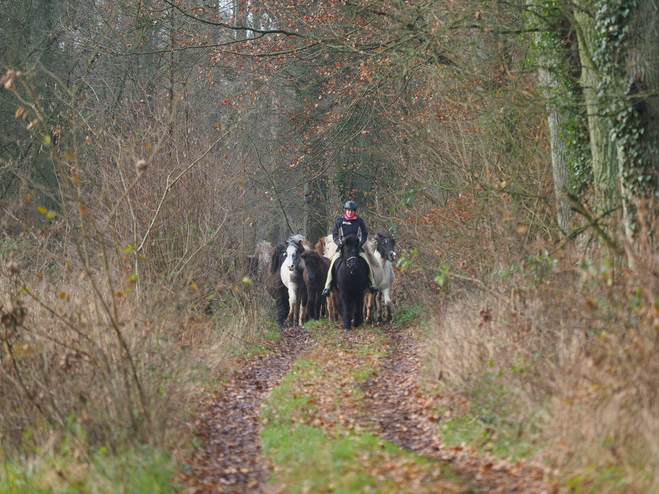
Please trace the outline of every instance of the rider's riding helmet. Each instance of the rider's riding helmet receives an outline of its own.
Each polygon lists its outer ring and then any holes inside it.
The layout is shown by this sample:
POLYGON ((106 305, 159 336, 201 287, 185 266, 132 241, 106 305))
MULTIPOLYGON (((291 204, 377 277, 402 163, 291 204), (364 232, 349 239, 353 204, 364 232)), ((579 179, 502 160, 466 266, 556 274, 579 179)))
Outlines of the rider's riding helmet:
POLYGON ((344 206, 344 210, 351 209, 356 211, 357 210, 357 206, 356 202, 352 201, 347 201, 344 206))

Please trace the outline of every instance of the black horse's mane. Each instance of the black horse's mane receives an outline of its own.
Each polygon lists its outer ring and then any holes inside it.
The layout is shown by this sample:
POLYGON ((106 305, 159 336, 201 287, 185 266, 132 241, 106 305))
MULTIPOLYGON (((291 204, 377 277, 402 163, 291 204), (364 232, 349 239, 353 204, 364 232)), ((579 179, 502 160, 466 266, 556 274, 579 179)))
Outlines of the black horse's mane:
POLYGON ((281 267, 283 261, 282 257, 282 253, 286 251, 286 245, 282 243, 274 247, 271 256, 271 272, 274 274, 278 273, 281 267))

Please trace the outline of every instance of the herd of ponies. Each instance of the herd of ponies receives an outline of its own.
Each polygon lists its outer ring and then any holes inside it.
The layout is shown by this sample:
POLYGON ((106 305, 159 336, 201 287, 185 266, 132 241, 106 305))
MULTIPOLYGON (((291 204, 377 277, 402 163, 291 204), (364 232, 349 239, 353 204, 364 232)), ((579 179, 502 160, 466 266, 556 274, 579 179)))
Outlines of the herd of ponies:
MULTIPOLYGON (((322 296, 330 265, 330 260, 338 249, 331 235, 320 238, 314 249, 302 235, 293 235, 285 242, 275 246, 266 241, 260 242, 256 247, 255 255, 245 259, 247 271, 264 283, 269 295, 275 299, 277 307, 277 321, 281 326, 286 323, 303 325, 309 319, 318 320, 321 316, 337 322, 343 316, 345 329, 360 325, 363 320, 371 322, 382 321, 384 308, 386 312, 385 320, 392 320, 391 288, 395 278, 393 263, 396 257, 394 237, 387 233, 379 233, 368 238, 362 248, 368 258, 379 293, 370 294, 367 278, 364 286, 363 273, 367 269, 363 259, 351 262, 362 262, 362 266, 357 266, 356 271, 362 270, 361 279, 353 267, 344 266, 345 262, 335 262, 334 280, 329 298, 322 296), (342 268, 346 271, 342 279, 340 272, 342 268), (349 286, 350 290, 346 289, 341 286, 349 286)), ((349 249, 351 244, 359 252, 358 240, 347 237, 341 248, 349 249)), ((341 258, 354 259, 354 255, 344 253, 341 258)))

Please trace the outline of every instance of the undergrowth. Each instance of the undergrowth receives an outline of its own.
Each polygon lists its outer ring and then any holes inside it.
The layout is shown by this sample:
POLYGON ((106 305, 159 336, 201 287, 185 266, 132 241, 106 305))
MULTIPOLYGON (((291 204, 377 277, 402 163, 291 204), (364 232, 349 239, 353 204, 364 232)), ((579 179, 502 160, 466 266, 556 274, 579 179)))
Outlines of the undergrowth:
POLYGON ((180 491, 174 480, 177 466, 168 452, 146 446, 110 454, 106 448, 102 448, 90 454, 84 453, 74 445, 78 439, 65 441, 57 453, 51 452, 31 461, 27 466, 24 462, 13 460, 4 462, 0 479, 0 491, 9 494, 44 494, 55 493, 70 494, 83 492, 112 494, 117 493, 167 493, 180 491))
POLYGON ((531 459, 549 466, 571 492, 588 493, 628 492, 656 492, 658 479, 659 410, 656 398, 659 376, 657 303, 659 292, 654 274, 656 258, 643 249, 632 254, 632 268, 622 267, 619 259, 594 256, 574 268, 556 259, 542 258, 542 271, 532 271, 515 266, 490 283, 487 291, 473 292, 448 305, 431 325, 426 380, 443 395, 441 431, 449 445, 465 442, 502 458, 531 459))

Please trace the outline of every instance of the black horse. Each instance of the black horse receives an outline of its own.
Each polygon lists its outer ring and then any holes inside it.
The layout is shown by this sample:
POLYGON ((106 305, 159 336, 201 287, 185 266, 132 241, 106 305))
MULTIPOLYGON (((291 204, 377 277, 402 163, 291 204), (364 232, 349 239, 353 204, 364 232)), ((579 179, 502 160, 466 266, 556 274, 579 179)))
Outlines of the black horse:
POLYGON ((365 290, 369 289, 369 268, 366 260, 360 257, 360 243, 358 237, 354 235, 349 235, 343 239, 341 247, 341 257, 335 261, 333 269, 333 281, 338 291, 341 302, 342 314, 345 331, 349 331, 351 326, 358 327, 363 323, 363 314, 362 309, 365 290))
POLYGON ((272 248, 271 254, 270 271, 267 275, 266 284, 269 295, 275 299, 277 307, 277 322, 282 327, 289 312, 289 300, 288 289, 283 283, 280 274, 280 269, 286 257, 286 245, 282 243, 272 248))

